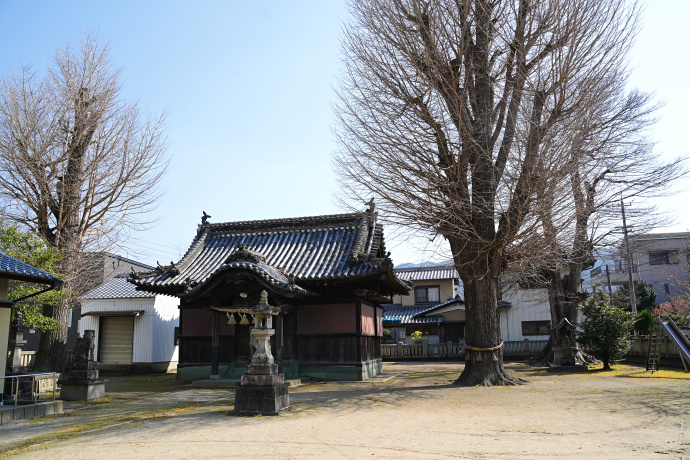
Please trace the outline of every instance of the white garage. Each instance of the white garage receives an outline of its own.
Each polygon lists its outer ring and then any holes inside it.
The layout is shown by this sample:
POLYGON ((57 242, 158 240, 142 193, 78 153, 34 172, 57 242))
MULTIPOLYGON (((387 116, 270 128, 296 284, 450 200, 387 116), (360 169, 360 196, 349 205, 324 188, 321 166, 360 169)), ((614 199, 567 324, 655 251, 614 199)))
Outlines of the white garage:
POLYGON ((178 358, 175 331, 179 324, 179 298, 162 295, 156 295, 139 291, 122 275, 114 278, 80 297, 82 307, 78 330, 82 337, 85 330, 95 330, 96 359, 102 370, 141 372, 164 372, 176 369, 178 358))

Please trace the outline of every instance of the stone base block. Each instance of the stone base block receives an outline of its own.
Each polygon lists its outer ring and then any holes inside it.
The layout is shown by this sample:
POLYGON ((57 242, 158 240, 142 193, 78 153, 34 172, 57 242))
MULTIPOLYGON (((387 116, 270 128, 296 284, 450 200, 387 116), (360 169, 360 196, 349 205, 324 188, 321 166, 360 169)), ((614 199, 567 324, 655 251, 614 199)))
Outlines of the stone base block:
POLYGON ((250 363, 247 367, 247 374, 252 374, 256 375, 259 374, 263 375, 276 374, 278 373, 278 366, 276 363, 268 364, 264 364, 250 363))
POLYGON ((61 382, 60 399, 69 401, 78 400, 91 400, 105 397, 105 384, 108 380, 101 380, 95 383, 89 382, 73 382, 65 381, 61 382))
POLYGON ((71 370, 67 370, 66 375, 67 373, 67 380, 94 380, 98 379, 99 375, 99 371, 95 369, 79 370, 73 369, 71 370))
POLYGON ((289 408, 288 384, 268 387, 252 386, 241 386, 236 389, 235 408, 231 415, 249 416, 262 415, 278 415, 280 412, 289 408))
POLYGON ((284 382, 284 378, 283 374, 262 375, 264 374, 255 375, 247 373, 241 377, 240 382, 240 386, 271 387, 276 387, 282 385, 284 382))

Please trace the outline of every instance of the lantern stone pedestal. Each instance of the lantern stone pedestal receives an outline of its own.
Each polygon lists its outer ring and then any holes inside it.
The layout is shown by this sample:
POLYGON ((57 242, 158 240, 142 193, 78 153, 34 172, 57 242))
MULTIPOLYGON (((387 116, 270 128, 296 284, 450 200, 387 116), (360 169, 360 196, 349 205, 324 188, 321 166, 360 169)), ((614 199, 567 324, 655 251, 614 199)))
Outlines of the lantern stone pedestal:
POLYGON ((272 316, 279 314, 277 310, 267 303, 267 293, 263 290, 260 303, 250 310, 254 317, 254 327, 251 331, 251 342, 255 351, 246 373, 242 376, 236 392, 234 415, 252 416, 257 415, 277 415, 282 411, 289 408, 289 401, 288 386, 284 381, 284 375, 278 372, 278 366, 274 361, 270 346, 270 338, 276 333, 272 326, 272 316))

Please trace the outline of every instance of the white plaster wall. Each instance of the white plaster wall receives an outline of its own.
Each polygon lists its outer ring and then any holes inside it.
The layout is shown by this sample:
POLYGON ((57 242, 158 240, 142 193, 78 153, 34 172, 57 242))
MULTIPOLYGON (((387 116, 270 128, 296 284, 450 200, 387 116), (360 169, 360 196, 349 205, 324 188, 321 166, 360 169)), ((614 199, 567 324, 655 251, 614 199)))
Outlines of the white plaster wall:
POLYGON ((500 317, 501 336, 503 341, 520 341, 526 338, 533 340, 544 340, 548 339, 549 335, 538 335, 522 336, 522 321, 541 321, 550 320, 550 307, 548 299, 548 293, 546 289, 521 289, 517 287, 510 287, 503 293, 502 300, 511 302, 511 308, 503 308, 499 309, 500 317))
POLYGON ((155 296, 153 330, 153 337, 152 362, 178 362, 178 348, 174 343, 174 333, 175 327, 179 326, 179 298, 162 295, 155 296))

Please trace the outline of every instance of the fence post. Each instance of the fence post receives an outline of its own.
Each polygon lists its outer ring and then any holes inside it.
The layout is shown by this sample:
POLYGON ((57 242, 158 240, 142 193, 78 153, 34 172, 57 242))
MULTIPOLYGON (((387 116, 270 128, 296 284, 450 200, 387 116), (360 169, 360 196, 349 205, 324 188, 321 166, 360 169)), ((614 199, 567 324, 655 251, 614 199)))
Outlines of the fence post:
POLYGON ((402 342, 400 341, 398 341, 396 349, 396 357, 402 358, 403 356, 402 346, 402 342))
POLYGON ((421 345, 422 345, 422 355, 425 360, 428 356, 428 343, 424 341, 423 341, 421 345))
POLYGON ((453 348, 452 341, 448 340, 446 345, 447 347, 447 357, 451 357, 453 354, 453 348))
POLYGON ((524 350, 525 354, 530 354, 530 340, 527 338, 525 338, 524 341, 524 350))

